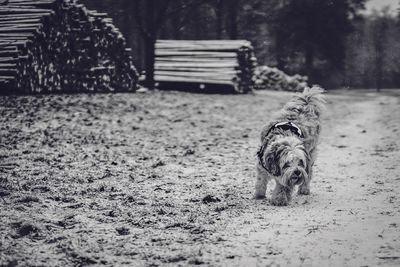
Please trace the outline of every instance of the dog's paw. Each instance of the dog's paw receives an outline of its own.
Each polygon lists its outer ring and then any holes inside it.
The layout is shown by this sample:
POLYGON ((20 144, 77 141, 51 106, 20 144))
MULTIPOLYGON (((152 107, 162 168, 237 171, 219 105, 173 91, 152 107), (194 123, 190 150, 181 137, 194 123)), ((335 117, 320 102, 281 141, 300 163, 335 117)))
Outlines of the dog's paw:
POLYGON ((265 195, 257 194, 255 194, 254 197, 254 199, 261 200, 259 199, 264 199, 267 197, 265 195))
POLYGON ((287 197, 282 195, 283 196, 279 196, 271 199, 271 203, 276 206, 287 206, 289 203, 289 201, 287 197))
POLYGON ((310 189, 308 187, 304 187, 300 186, 298 190, 298 194, 303 195, 309 195, 310 193, 310 189))

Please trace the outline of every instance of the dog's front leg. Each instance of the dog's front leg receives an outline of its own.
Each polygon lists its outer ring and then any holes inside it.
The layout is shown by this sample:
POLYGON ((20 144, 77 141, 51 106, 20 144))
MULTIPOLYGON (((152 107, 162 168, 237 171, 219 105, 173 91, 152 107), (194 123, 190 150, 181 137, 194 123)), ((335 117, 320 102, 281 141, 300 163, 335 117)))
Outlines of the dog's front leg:
POLYGON ((266 171, 262 169, 259 163, 257 163, 257 174, 255 186, 255 193, 254 197, 257 199, 260 199, 265 198, 268 181, 268 173, 266 173, 266 171))
POLYGON ((272 194, 271 202, 273 205, 280 206, 286 206, 290 202, 292 195, 293 188, 291 187, 287 187, 282 185, 277 182, 274 190, 272 194))
POLYGON ((298 194, 303 195, 309 195, 310 193, 310 183, 312 178, 312 174, 313 170, 312 170, 314 162, 310 162, 312 163, 307 168, 307 176, 304 182, 300 185, 298 190, 298 194))
POLYGON ((309 153, 308 159, 309 157, 309 162, 306 167, 307 177, 305 177, 305 181, 300 185, 298 190, 298 194, 303 195, 309 195, 310 193, 310 184, 313 174, 313 166, 315 161, 314 160, 316 156, 316 150, 314 149, 312 149, 309 153))
POLYGON ((304 183, 300 185, 298 190, 298 194, 303 195, 309 195, 310 193, 310 179, 307 179, 304 183))

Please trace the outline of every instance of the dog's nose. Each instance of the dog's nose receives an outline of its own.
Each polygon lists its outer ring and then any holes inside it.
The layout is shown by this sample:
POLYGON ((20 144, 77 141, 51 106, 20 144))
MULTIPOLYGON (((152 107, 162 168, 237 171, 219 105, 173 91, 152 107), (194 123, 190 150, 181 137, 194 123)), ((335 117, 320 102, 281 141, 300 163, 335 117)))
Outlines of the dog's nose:
POLYGON ((295 170, 294 173, 296 176, 300 176, 301 172, 299 170, 295 170))

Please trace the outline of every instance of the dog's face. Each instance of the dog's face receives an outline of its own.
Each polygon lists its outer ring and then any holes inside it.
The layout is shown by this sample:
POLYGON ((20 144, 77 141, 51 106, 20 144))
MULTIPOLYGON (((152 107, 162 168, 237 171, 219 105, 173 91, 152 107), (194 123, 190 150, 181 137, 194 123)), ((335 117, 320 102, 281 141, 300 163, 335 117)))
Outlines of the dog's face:
POLYGON ((289 136, 278 139, 271 143, 264 152, 264 160, 266 168, 275 176, 280 176, 278 182, 285 186, 301 185, 308 177, 306 170, 307 158, 307 154, 301 141, 295 137, 289 136))

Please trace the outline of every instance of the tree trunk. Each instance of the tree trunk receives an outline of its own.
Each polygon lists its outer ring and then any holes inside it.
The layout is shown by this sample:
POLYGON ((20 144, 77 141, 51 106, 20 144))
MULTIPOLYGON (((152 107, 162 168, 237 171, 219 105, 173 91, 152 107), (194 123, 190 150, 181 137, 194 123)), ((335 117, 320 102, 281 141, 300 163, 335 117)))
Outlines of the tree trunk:
POLYGON ((154 79, 155 48, 155 44, 157 37, 158 30, 159 30, 164 22, 167 15, 167 11, 171 0, 165 0, 161 1, 153 0, 131 0, 135 2, 135 18, 139 28, 143 41, 144 48, 145 68, 145 80, 144 85, 149 89, 154 89, 155 84, 154 79))
POLYGON ((376 39, 375 52, 375 66, 376 66, 375 76, 376 90, 379 92, 381 90, 382 84, 382 70, 383 60, 382 41, 380 37, 377 41, 376 39))
POLYGON ((154 89, 155 85, 154 76, 155 53, 155 42, 156 40, 152 38, 146 38, 144 44, 145 42, 145 63, 146 77, 145 86, 149 89, 154 89))
POLYGON ((314 62, 314 48, 311 46, 313 45, 308 45, 308 47, 306 47, 305 56, 305 60, 306 72, 310 80, 311 79, 312 79, 314 72, 313 64, 314 62))
POLYGON ((385 56, 384 43, 385 43, 387 27, 387 22, 385 18, 380 18, 377 22, 377 26, 375 30, 374 42, 375 50, 375 77, 376 89, 379 93, 381 89, 383 81, 383 72, 385 56))
POLYGON ((201 10, 198 9, 200 9, 200 5, 198 8, 194 8, 191 12, 192 13, 191 16, 193 19, 194 38, 192 39, 204 39, 203 31, 201 25, 201 13, 200 15, 201 10))
POLYGON ((177 7, 182 6, 185 4, 181 2, 183 1, 177 1, 177 5, 176 9, 177 9, 171 19, 173 27, 173 38, 180 41, 182 33, 181 30, 182 25, 183 15, 182 9, 181 9, 177 7))
POLYGON ((216 7, 216 39, 222 39, 223 23, 223 1, 221 0, 217 0, 216 7))
POLYGON ((228 23, 229 35, 230 39, 235 40, 238 38, 238 25, 237 20, 238 14, 239 0, 232 0, 229 2, 228 19, 228 23))
POLYGON ((282 37, 280 33, 278 32, 276 33, 275 44, 275 51, 277 66, 277 68, 281 70, 285 70, 284 53, 284 49, 282 37))
MULTIPOLYGON (((123 6, 126 12, 123 13, 123 32, 126 38, 127 43, 129 47, 132 47, 133 46, 131 41, 132 39, 131 38, 133 34, 132 27, 132 14, 134 13, 133 8, 134 8, 133 3, 129 0, 125 0, 123 3, 122 8, 123 6)), ((119 9, 121 8, 122 9, 120 6, 119 9)))
POLYGON ((145 48, 145 61, 146 79, 145 84, 148 89, 154 89, 154 76, 155 48, 156 34, 157 36, 155 21, 155 0, 146 0, 146 10, 145 15, 146 13, 145 21, 147 30, 147 34, 144 38, 145 48))

